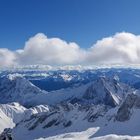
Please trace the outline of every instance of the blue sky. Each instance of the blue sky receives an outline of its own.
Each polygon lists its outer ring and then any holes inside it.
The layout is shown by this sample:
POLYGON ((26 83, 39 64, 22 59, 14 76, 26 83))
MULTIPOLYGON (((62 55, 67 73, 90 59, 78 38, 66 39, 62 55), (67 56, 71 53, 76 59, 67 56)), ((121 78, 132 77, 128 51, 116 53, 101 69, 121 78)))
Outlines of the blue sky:
POLYGON ((49 38, 54 37, 58 37, 65 40, 69 42, 73 41, 83 48, 87 48, 89 47, 98 40, 111 35, 115 34, 116 32, 120 32, 124 31, 133 33, 134 34, 140 34, 140 0, 0 0, 0 48, 8 48, 11 50, 15 50, 24 47, 25 42, 32 36, 40 32, 46 34, 49 38))

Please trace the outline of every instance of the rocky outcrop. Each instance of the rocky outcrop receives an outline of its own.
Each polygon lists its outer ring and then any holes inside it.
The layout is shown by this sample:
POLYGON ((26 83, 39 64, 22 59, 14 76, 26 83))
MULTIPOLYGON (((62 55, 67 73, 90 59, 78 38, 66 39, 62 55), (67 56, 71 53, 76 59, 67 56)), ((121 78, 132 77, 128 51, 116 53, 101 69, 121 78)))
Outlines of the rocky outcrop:
POLYGON ((99 77, 93 84, 88 87, 84 95, 83 94, 83 99, 87 100, 87 102, 90 102, 96 104, 102 104, 107 105, 113 107, 114 107, 120 104, 121 102, 127 94, 129 89, 129 87, 121 83, 116 79, 110 79, 106 77, 99 77))
POLYGON ((132 114, 132 109, 135 108, 140 108, 140 96, 136 95, 132 93, 133 94, 129 94, 123 103, 120 107, 117 112, 116 119, 117 121, 121 121, 121 122, 129 120, 132 114))
POLYGON ((12 129, 8 128, 4 129, 4 130, 2 134, 0 134, 0 140, 14 140, 12 137, 11 132, 12 134, 12 129))

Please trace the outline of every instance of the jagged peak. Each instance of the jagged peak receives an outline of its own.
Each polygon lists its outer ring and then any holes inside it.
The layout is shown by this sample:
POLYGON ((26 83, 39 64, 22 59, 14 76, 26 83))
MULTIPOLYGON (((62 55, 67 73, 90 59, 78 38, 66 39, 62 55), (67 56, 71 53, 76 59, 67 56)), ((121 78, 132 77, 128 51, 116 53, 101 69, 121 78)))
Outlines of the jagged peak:
POLYGON ((100 77, 88 87, 84 95, 83 96, 84 99, 88 100, 92 100, 93 103, 97 104, 99 103, 109 105, 115 107, 113 106, 119 105, 122 100, 125 96, 126 93, 127 95, 127 90, 124 90, 126 85, 123 85, 123 84, 119 82, 118 78, 110 78, 103 76, 100 77))

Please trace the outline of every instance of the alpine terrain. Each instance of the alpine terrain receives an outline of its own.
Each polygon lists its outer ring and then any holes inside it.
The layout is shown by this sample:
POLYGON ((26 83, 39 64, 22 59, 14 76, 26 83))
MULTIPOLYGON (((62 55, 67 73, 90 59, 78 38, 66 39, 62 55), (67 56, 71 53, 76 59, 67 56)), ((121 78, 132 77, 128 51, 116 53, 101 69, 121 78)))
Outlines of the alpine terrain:
POLYGON ((0 140, 79 140, 77 139, 86 140, 140 140, 140 126, 139 122, 140 114, 140 69, 124 68, 103 68, 101 69, 59 70, 32 69, 32 70, 27 69, 1 70, 0 77, 0 140))

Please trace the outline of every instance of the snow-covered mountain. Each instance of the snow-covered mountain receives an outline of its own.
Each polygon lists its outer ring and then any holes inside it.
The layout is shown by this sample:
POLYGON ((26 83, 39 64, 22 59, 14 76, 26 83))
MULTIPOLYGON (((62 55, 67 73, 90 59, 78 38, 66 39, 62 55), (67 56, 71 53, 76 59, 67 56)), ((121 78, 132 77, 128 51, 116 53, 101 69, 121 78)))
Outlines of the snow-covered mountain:
POLYGON ((58 90, 57 91, 47 92, 38 88, 38 87, 34 86, 31 82, 24 78, 18 75, 7 75, 9 76, 5 76, 0 79, 0 103, 18 102, 23 105, 28 106, 32 106, 42 104, 54 105, 59 103, 62 102, 69 102, 74 104, 74 103, 78 102, 82 104, 86 103, 87 104, 92 104, 90 103, 97 104, 105 104, 110 106, 114 106, 118 105, 125 96, 127 94, 131 91, 131 88, 128 86, 119 82, 119 80, 114 78, 110 79, 106 77, 99 77, 96 81, 83 85, 71 88, 58 90))
MULTIPOLYGON (((139 106, 140 95, 139 95, 132 93, 133 94, 128 94, 126 98, 121 105, 114 108, 107 107, 106 105, 95 105, 89 106, 81 105, 77 104, 73 105, 69 103, 67 104, 61 104, 56 106, 58 107, 52 108, 50 112, 40 114, 40 113, 32 116, 28 119, 25 120, 21 122, 13 129, 12 134, 13 138, 16 140, 20 139, 20 140, 24 139, 31 140, 37 139, 41 137, 43 137, 50 140, 51 139, 78 139, 78 137, 86 140, 89 139, 97 139, 94 137, 100 137, 106 139, 110 137, 111 140, 115 140, 115 136, 111 134, 117 134, 116 139, 122 138, 127 138, 125 135, 135 136, 139 136, 140 135, 139 131, 140 127, 140 125, 138 122, 140 114, 140 104, 139 106), (22 138, 20 134, 20 133, 22 130, 22 138), (106 137, 102 137, 105 136, 106 134, 106 137)), ((129 137, 128 138, 133 139, 132 137, 129 137)), ((140 137, 136 137, 137 139, 140 138, 140 137)))
POLYGON ((1 77, 0 82, 0 103, 1 103, 18 102, 23 105, 28 105, 32 104, 29 102, 32 102, 32 98, 34 98, 34 96, 38 96, 39 94, 43 94, 45 91, 40 90, 39 88, 35 86, 30 82, 24 78, 18 75, 18 76, 13 75, 9 75, 7 76, 1 77))
POLYGON ((101 77, 97 79, 94 83, 89 86, 83 96, 83 98, 84 98, 89 101, 92 101, 92 103, 97 104, 104 103, 102 104, 108 105, 113 107, 120 104, 120 102, 124 99, 127 94, 127 93, 132 92, 132 91, 129 86, 126 85, 119 82, 119 81, 116 76, 112 79, 110 79, 106 77, 101 77))
POLYGON ((17 70, 12 72, 4 71, 0 73, 0 140, 4 138, 18 140, 33 140, 37 139, 42 140, 58 140, 62 139, 73 140, 81 139, 86 140, 90 139, 95 140, 136 139, 140 139, 140 134, 139 132, 140 126, 138 122, 140 115, 140 89, 135 89, 135 85, 139 86, 140 78, 140 70, 124 69, 103 69, 97 70, 67 71, 62 70, 54 71, 21 71, 17 70), (41 89, 35 81, 39 82, 44 80, 45 82, 44 87, 47 83, 52 84, 51 91, 41 89), (55 87, 55 82, 59 85, 57 91, 55 87), (68 85, 66 86, 61 86, 62 82, 68 85), (4 129, 9 128, 11 129, 4 129))

